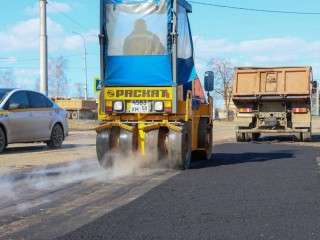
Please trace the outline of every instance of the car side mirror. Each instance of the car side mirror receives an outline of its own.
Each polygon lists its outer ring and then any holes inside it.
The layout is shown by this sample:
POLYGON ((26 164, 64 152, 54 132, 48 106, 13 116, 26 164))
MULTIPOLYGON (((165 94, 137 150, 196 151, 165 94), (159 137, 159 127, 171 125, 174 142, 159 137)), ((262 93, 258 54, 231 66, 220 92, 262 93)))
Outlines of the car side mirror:
POLYGON ((214 90, 214 75, 213 71, 207 71, 206 73, 205 71, 204 79, 204 83, 205 91, 210 92, 214 90))
POLYGON ((19 109, 20 108, 20 104, 18 103, 10 103, 8 109, 11 110, 19 109))

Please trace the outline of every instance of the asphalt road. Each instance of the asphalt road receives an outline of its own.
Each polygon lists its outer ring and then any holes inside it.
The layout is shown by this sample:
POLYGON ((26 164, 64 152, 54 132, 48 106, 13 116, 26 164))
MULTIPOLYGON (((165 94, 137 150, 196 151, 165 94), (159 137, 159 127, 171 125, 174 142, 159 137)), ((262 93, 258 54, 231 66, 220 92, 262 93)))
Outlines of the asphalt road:
POLYGON ((298 146, 291 144, 261 142, 259 143, 228 143, 214 146, 211 161, 193 162, 191 168, 178 174, 126 205, 116 209, 88 224, 58 239, 205 239, 320 239, 320 182, 319 167, 315 161, 320 154, 319 148, 307 146, 298 146))

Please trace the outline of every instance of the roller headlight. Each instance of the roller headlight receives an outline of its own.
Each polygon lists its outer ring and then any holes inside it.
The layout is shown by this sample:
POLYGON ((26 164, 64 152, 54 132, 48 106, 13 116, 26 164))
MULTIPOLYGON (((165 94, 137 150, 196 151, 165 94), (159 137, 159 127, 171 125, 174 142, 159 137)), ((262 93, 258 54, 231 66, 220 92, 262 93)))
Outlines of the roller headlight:
POLYGON ((113 106, 113 110, 116 112, 123 112, 124 110, 124 102, 122 101, 114 101, 113 106))
POLYGON ((157 112, 163 112, 164 110, 164 103, 161 101, 155 101, 154 104, 154 110, 157 112))

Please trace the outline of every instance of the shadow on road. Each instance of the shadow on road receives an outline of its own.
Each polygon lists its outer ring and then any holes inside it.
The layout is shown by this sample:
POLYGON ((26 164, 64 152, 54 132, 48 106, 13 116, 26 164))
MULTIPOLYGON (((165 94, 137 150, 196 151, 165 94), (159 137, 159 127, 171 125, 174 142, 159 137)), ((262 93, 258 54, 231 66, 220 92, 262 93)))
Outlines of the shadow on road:
POLYGON ((312 142, 320 142, 320 135, 312 135, 312 142))
POLYGON ((293 158, 294 154, 292 151, 288 152, 284 151, 278 151, 276 152, 263 153, 251 152, 247 152, 236 154, 238 153, 213 153, 209 161, 193 161, 191 164, 190 169, 197 169, 217 166, 237 164, 252 162, 262 162, 272 160, 291 158, 293 158))
POLYGON ((9 154, 25 153, 51 151, 67 149, 73 149, 81 147, 88 147, 95 146, 95 144, 63 144, 61 148, 53 149, 48 148, 46 144, 32 145, 15 146, 13 143, 6 148, 4 150, 2 154, 2 155, 9 154))
MULTIPOLYGON (((293 142, 293 136, 291 135, 277 135, 271 136, 267 135, 263 135, 258 139, 257 143, 272 142, 293 142)), ((312 142, 320 142, 320 135, 312 135, 312 142)))

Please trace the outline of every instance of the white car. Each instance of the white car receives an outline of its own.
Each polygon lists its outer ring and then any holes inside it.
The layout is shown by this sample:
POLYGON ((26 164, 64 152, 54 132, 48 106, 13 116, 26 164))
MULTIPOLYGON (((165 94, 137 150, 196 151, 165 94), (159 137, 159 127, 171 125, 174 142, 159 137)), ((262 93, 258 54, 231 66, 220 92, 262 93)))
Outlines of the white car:
POLYGON ((49 148, 57 148, 61 147, 63 141, 68 134, 68 125, 66 115, 67 114, 66 110, 61 108, 54 102, 42 93, 30 90, 18 89, 0 88, 0 154, 8 144, 13 143, 45 142, 49 148))

